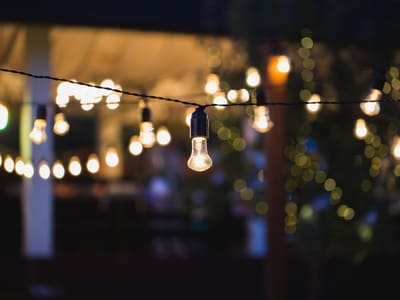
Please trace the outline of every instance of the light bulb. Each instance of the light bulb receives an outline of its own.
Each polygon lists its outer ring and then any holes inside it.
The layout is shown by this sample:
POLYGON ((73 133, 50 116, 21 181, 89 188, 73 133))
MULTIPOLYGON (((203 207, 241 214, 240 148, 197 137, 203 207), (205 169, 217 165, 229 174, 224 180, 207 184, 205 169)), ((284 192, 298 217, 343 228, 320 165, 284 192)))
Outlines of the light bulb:
POLYGON ((265 106, 256 106, 254 110, 254 119, 252 123, 252 127, 257 131, 261 133, 265 133, 269 131, 273 126, 274 125, 269 116, 269 109, 265 106))
POLYGON ((260 84, 261 80, 261 78, 257 68, 253 67, 249 67, 246 71, 246 84, 250 87, 256 87, 260 84))
POLYGON ((58 160, 54 162, 52 169, 53 176, 58 179, 62 179, 64 177, 65 173, 65 169, 61 161, 58 160))
POLYGON ((24 175, 24 177, 28 178, 32 178, 35 172, 34 173, 34 168, 31 162, 26 162, 28 163, 25 163, 23 175, 24 175))
POLYGON ((98 159, 97 155, 92 153, 92 154, 89 155, 88 160, 86 164, 86 167, 89 172, 93 174, 97 173, 99 171, 100 167, 99 159, 98 159))
POLYGON ((316 114, 320 109, 321 108, 321 104, 319 102, 321 101, 320 96, 319 94, 312 94, 310 98, 307 102, 310 102, 306 104, 306 108, 308 112, 312 114, 316 114))
POLYGON ((156 135, 157 143, 162 146, 164 146, 168 145, 171 141, 171 135, 167 127, 163 126, 162 126, 158 128, 156 135))
POLYGON ((267 108, 266 103, 266 95, 264 90, 261 86, 254 91, 256 99, 256 105, 254 109, 254 113, 253 120, 251 124, 253 128, 257 131, 261 133, 265 133, 269 131, 273 126, 273 122, 270 119, 268 106, 267 108))
POLYGON ((396 135, 393 140, 392 149, 391 147, 391 152, 393 156, 396 160, 400 160, 400 136, 396 135))
POLYGON ((68 167, 68 169, 71 175, 76 176, 80 175, 82 170, 81 162, 80 161, 79 157, 75 156, 72 156, 70 159, 68 167))
POLYGON ((142 108, 141 115, 141 119, 139 137, 140 141, 145 148, 151 148, 155 143, 156 142, 156 138, 153 125, 151 121, 151 112, 146 103, 145 102, 145 107, 142 108))
POLYGON ((105 159, 106 165, 110 167, 116 167, 119 163, 119 157, 117 149, 113 147, 111 147, 106 150, 105 159))
POLYGON ((18 175, 22 176, 24 173, 25 164, 22 158, 23 157, 17 157, 15 160, 15 171, 17 174, 18 175))
POLYGON ((201 172, 209 169, 212 165, 212 160, 208 153, 207 149, 208 127, 208 118, 204 111, 204 109, 199 107, 192 113, 190 130, 190 134, 192 146, 191 154, 187 162, 187 166, 192 170, 201 172))
POLYGON ((368 128, 367 128, 365 120, 361 118, 360 118, 356 120, 354 131, 354 135, 359 139, 363 139, 367 136, 368 132, 368 128))
POLYGON ((216 93, 219 89, 220 80, 218 75, 214 73, 211 73, 207 75, 207 78, 206 83, 204 88, 206 93, 211 95, 216 93))
POLYGON ((360 105, 361 110, 367 115, 370 116, 375 116, 379 114, 380 110, 380 105, 378 101, 380 100, 382 96, 382 92, 378 89, 372 88, 367 96, 364 100, 360 105), (372 102, 375 101, 377 102, 372 102))
POLYGON ((215 107, 215 108, 220 110, 225 109, 225 105, 229 103, 228 102, 224 94, 225 93, 217 93, 213 99, 213 103, 218 105, 216 106, 215 107))
POLYGON ((139 138, 137 135, 133 135, 130 139, 129 146, 129 151, 132 155, 137 156, 141 154, 143 150, 143 146, 139 140, 139 138))
POLYGON ((41 161, 39 164, 39 174, 42 179, 48 179, 50 177, 51 173, 50 167, 46 161, 41 161))
POLYGON ((8 117, 9 115, 8 108, 4 105, 0 103, 0 130, 2 130, 7 126, 8 122, 8 117))
POLYGON ((65 117, 64 113, 63 112, 59 112, 55 114, 54 119, 54 123, 53 130, 55 134, 62 136, 66 134, 69 130, 70 126, 65 117))
POLYGON ((187 164, 189 168, 195 171, 199 171, 199 172, 208 170, 212 165, 212 160, 209 155, 207 149, 207 142, 206 137, 193 137, 192 140, 192 148, 191 155, 188 160, 187 164))
POLYGON ((40 105, 38 108, 37 118, 35 119, 32 131, 30 133, 30 138, 34 144, 39 144, 43 143, 47 140, 46 129, 47 124, 46 119, 46 108, 44 105, 40 105))
POLYGON ((13 159, 10 155, 6 155, 5 159, 4 160, 4 168, 8 173, 12 173, 14 171, 15 163, 13 159))

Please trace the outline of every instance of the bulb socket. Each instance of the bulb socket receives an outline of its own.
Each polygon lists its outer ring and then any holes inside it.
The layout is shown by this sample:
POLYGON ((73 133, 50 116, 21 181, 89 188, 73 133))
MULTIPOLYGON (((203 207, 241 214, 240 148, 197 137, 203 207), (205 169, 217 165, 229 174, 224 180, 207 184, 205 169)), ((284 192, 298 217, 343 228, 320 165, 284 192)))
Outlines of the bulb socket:
POLYGON ((150 109, 146 106, 147 107, 143 107, 141 113, 141 121, 144 122, 150 122, 151 120, 151 113, 150 109))
POLYGON ((209 123, 207 114, 205 113, 203 108, 199 107, 192 113, 191 117, 190 130, 190 138, 202 136, 208 138, 209 136, 209 123))
POLYGON ((46 106, 44 105, 39 105, 37 109, 37 114, 36 119, 39 119, 46 120, 47 114, 46 106))

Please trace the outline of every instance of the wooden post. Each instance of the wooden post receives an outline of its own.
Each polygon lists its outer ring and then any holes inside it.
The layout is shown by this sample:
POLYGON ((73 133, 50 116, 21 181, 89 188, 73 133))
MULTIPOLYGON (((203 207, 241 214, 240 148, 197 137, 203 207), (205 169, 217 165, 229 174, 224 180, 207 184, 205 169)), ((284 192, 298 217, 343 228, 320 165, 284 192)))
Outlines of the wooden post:
MULTIPOLYGON (((41 160, 45 160, 51 166, 54 154, 52 127, 53 109, 51 105, 50 94, 50 81, 31 78, 27 78, 25 98, 26 105, 23 105, 21 111, 20 141, 21 147, 21 155, 25 161, 31 161, 35 169, 35 172, 32 178, 23 178, 22 202, 23 228, 23 251, 25 256, 29 258, 52 258, 54 249, 53 240, 53 184, 52 177, 43 180, 38 173, 38 166, 41 160), (38 103, 43 104, 47 110, 47 141, 38 145, 32 143, 29 137, 29 133, 32 129, 33 121, 36 118, 38 103)), ((26 31, 26 56, 25 65, 26 71, 30 73, 46 75, 50 73, 48 28, 39 26, 27 26, 26 31)))
MULTIPOLYGON (((265 197, 268 205, 267 222, 267 246, 268 244, 266 259, 266 299, 271 300, 283 300, 287 299, 287 252, 284 240, 284 225, 286 196, 285 189, 286 167, 284 153, 286 132, 285 123, 286 107, 282 106, 270 105, 269 107, 271 119, 275 126, 264 136, 264 146, 266 159, 265 180, 266 185, 265 190, 265 197)), ((288 74, 277 69, 280 57, 276 56, 270 56, 267 60, 267 68, 266 73, 268 101, 275 102, 279 102, 285 100, 285 85, 288 74)))

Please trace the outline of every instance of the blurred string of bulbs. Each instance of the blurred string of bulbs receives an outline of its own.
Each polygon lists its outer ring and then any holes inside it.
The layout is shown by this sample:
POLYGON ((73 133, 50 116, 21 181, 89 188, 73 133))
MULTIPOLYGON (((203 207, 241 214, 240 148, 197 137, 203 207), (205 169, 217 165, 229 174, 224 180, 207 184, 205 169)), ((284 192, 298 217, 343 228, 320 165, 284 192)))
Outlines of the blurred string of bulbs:
MULTIPOLYGON (((248 88, 233 89, 226 91, 221 90, 219 73, 211 72, 207 75, 204 90, 210 99, 210 103, 204 104, 178 99, 135 93, 122 90, 121 86, 110 79, 105 79, 98 85, 92 82, 87 83, 44 75, 38 75, 12 69, 0 68, 0 71, 13 73, 30 77, 60 81, 57 90, 55 101, 54 124, 53 129, 54 134, 62 136, 68 133, 70 125, 63 111, 68 105, 71 99, 78 100, 83 111, 90 111, 99 103, 105 104, 109 110, 116 110, 121 104, 121 95, 128 95, 140 97, 140 115, 139 134, 131 136, 128 148, 130 154, 137 156, 141 154, 144 149, 153 147, 156 143, 162 146, 168 145, 171 140, 171 135, 167 127, 161 126, 156 131, 153 124, 151 110, 148 103, 149 99, 173 102, 191 106, 186 111, 185 123, 190 127, 190 136, 192 148, 187 164, 190 169, 201 172, 210 169, 212 165, 212 160, 208 153, 207 146, 207 141, 209 134, 209 121, 204 109, 211 107, 221 110, 229 106, 253 106, 253 112, 249 120, 252 127, 259 133, 265 133, 271 130, 274 125, 270 118, 268 105, 291 105, 304 104, 308 113, 315 114, 320 110, 322 104, 344 104, 338 101, 322 101, 320 96, 317 92, 311 93, 307 87, 300 92, 300 97, 304 102, 285 102, 269 101, 262 85, 260 73, 256 67, 251 66, 246 69, 245 83, 248 88)), ((47 106, 43 104, 37 104, 37 114, 29 136, 32 142, 39 145, 47 141, 47 106)), ((382 98, 382 91, 376 86, 372 86, 368 96, 361 101, 354 101, 346 103, 359 103, 362 111, 369 116, 379 115, 382 98)), ((19 155, 15 160, 8 153, 3 160, 0 154, 0 166, 3 162, 4 169, 10 173, 14 171, 18 174, 31 178, 35 172, 34 168, 30 162, 24 162, 19 155)), ((299 49, 299 55, 304 59, 303 64, 304 68, 302 75, 305 83, 311 79, 313 66, 310 55, 313 44, 311 39, 303 38, 301 42, 303 47, 299 49)), ((49 178, 52 173, 55 178, 60 179, 64 177, 66 171, 61 161, 55 160, 51 168, 46 160, 39 163, 38 172, 43 179, 49 178)), ((279 54, 274 61, 275 72, 286 74, 290 72, 290 62, 287 56, 279 54)), ((78 156, 73 155, 69 160, 67 169, 71 175, 76 176, 80 175, 82 171, 82 164, 78 156)), ((105 155, 105 162, 110 168, 119 165, 119 157, 117 149, 110 146, 105 155)), ((95 175, 100 169, 100 163, 97 154, 90 154, 86 162, 87 171, 95 175)), ((357 138, 362 139, 368 135, 368 129, 364 120, 360 118, 356 121, 354 133, 357 138)), ((4 103, 0 103, 0 131, 6 127, 8 122, 8 108, 4 103)), ((400 137, 396 137, 392 152, 395 157, 400 159, 400 137)))

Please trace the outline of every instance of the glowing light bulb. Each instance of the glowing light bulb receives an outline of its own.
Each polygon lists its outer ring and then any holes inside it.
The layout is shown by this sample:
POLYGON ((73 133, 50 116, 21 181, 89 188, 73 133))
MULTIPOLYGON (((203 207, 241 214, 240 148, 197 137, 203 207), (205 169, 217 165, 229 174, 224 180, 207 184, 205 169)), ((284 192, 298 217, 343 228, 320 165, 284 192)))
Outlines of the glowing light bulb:
POLYGON ((49 166, 47 162, 45 161, 41 161, 39 164, 39 175, 42 179, 46 179, 45 180, 49 178, 51 174, 51 171, 49 166))
POLYGON ((254 91, 256 99, 256 105, 254 109, 254 113, 253 120, 251 124, 253 128, 257 131, 261 133, 265 133, 269 131, 273 126, 273 122, 270 119, 268 106, 267 108, 266 103, 266 96, 265 92, 263 88, 259 87, 254 91))
POLYGON ((192 170, 201 172, 209 169, 212 165, 212 160, 208 153, 207 147, 208 129, 208 118, 204 111, 204 109, 199 107, 192 113, 190 130, 190 134, 192 146, 191 154, 187 162, 187 166, 192 170))
POLYGON ((261 133, 265 133, 269 131, 273 126, 274 125, 272 121, 270 119, 269 113, 269 109, 265 106, 256 106, 254 110, 254 118, 252 123, 252 127, 257 131, 261 133))
POLYGON ((86 164, 86 167, 89 172, 93 174, 97 173, 100 169, 100 165, 99 160, 96 154, 90 154, 88 158, 88 160, 86 164))
POLYGON ((365 120, 361 118, 357 119, 355 124, 354 133, 355 137, 359 139, 363 139, 367 136, 368 132, 368 131, 365 120))
POLYGON ((392 145, 391 152, 394 158, 398 160, 400 160, 400 136, 396 135, 393 140, 392 145))
POLYGON ((321 104, 319 102, 321 101, 320 96, 319 94, 312 94, 308 101, 309 103, 306 104, 306 108, 308 112, 312 114, 316 114, 320 109, 321 108, 321 104))
POLYGON ((65 94, 57 94, 55 101, 57 106, 61 108, 66 107, 69 102, 69 96, 65 94))
POLYGON ((108 96, 112 94, 113 92, 114 91, 110 90, 114 88, 114 84, 113 80, 109 79, 105 79, 101 82, 100 86, 104 88, 106 88, 102 90, 103 95, 107 97, 108 96))
POLYGON ((8 108, 4 105, 0 103, 0 130, 2 130, 7 126, 8 122, 9 115, 8 108))
POLYGON ((139 136, 135 135, 133 135, 130 139, 129 146, 128 148, 130 153, 135 156, 137 156, 141 154, 143 150, 143 146, 141 143, 139 139, 139 136))
POLYGON ((80 175, 82 170, 82 168, 80 160, 77 156, 72 156, 70 159, 68 167, 68 169, 71 175, 76 176, 80 175))
POLYGON ((22 176, 24 173, 25 164, 22 158, 21 157, 17 157, 15 160, 15 172, 20 176, 22 176))
POLYGON ((288 57, 284 55, 279 55, 277 59, 277 64, 276 66, 278 71, 282 73, 287 73, 289 72, 291 68, 290 66, 290 62, 288 57))
POLYGON ((380 110, 380 105, 378 101, 380 100, 382 96, 382 92, 380 90, 372 88, 367 96, 364 100, 360 105, 361 110, 367 115, 370 116, 375 116, 379 114, 380 110), (372 102, 372 101, 376 101, 377 102, 372 102))
POLYGON ((108 96, 107 95, 106 101, 106 105, 108 109, 113 110, 114 110, 119 107, 120 103, 120 96, 114 93, 113 93, 108 96))
POLYGON ((205 91, 206 93, 211 95, 216 93, 219 89, 219 84, 220 82, 219 77, 218 75, 214 73, 211 73, 207 75, 207 78, 205 86, 205 91))
POLYGON ((192 140, 192 148, 191 155, 188 160, 187 164, 189 168, 195 171, 199 171, 199 172, 208 170, 212 165, 212 160, 209 155, 207 149, 207 142, 206 137, 193 137, 192 140))
POLYGON ((235 103, 237 102, 238 96, 239 94, 237 90, 231 89, 227 92, 227 98, 230 102, 235 103))
POLYGON ((13 159, 10 155, 6 155, 5 159, 4 160, 4 170, 5 168, 6 172, 11 173, 15 170, 14 169, 15 164, 13 159))
POLYGON ((28 178, 32 178, 34 174, 34 168, 31 162, 27 162, 26 164, 25 162, 24 170, 24 174, 23 172, 24 177, 28 178))
POLYGON ((162 146, 164 146, 168 145, 171 141, 171 135, 167 127, 163 126, 162 126, 158 128, 156 135, 156 139, 158 144, 162 146))
POLYGON ((256 67, 249 67, 246 71, 246 84, 250 87, 254 87, 252 88, 259 86, 261 79, 260 75, 256 67))
POLYGON ((145 148, 150 148, 154 145, 156 141, 156 137, 154 132, 154 128, 151 119, 151 112, 148 106, 147 107, 147 102, 144 102, 144 106, 141 111, 141 119, 139 137, 140 141, 145 148))
POLYGON ((32 131, 30 133, 30 138, 34 144, 39 144, 43 143, 47 140, 46 129, 47 124, 46 119, 46 108, 44 105, 40 105, 38 108, 37 118, 35 119, 32 131))
POLYGON ((105 162, 107 166, 112 167, 116 167, 119 163, 119 157, 117 149, 113 147, 111 147, 107 149, 105 156, 105 162))
POLYGON ((220 110, 225 109, 225 105, 229 103, 228 102, 224 94, 225 93, 217 93, 213 99, 213 103, 218 105, 216 106, 215 107, 215 108, 220 110))
POLYGON ((65 117, 64 113, 62 112, 57 112, 54 117, 54 121, 53 130, 55 134, 62 136, 66 134, 69 130, 70 126, 65 117))
POLYGON ((61 161, 58 160, 54 162, 52 169, 53 176, 58 179, 62 179, 65 175, 65 169, 61 161))

